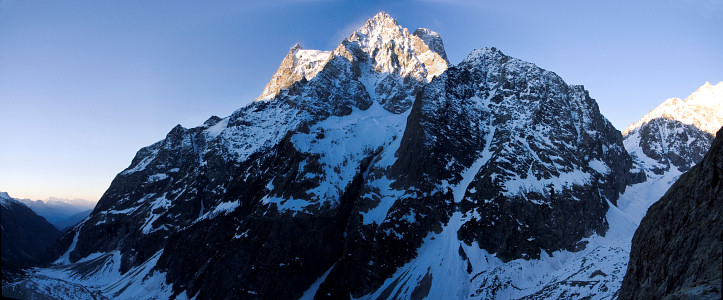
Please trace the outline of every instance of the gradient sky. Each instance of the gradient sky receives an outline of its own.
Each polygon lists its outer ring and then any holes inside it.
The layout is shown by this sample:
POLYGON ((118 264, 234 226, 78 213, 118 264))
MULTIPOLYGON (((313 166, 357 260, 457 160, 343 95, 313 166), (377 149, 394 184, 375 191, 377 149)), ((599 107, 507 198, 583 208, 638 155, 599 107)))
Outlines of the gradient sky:
POLYGON ((48 197, 99 199, 116 174, 128 166, 137 150, 164 138, 173 126, 196 127, 212 115, 224 117, 256 98, 291 46, 298 42, 306 49, 331 50, 378 11, 386 11, 411 31, 422 26, 436 31, 442 35, 451 64, 458 64, 472 49, 493 46, 508 54, 555 72, 570 84, 583 84, 598 102, 602 112, 620 131, 669 97, 685 97, 707 81, 715 84, 723 79, 723 0, 601 1, 269 1, 257 4, 244 1, 36 1, 0 0, 0 189, 17 198, 44 199, 48 197))

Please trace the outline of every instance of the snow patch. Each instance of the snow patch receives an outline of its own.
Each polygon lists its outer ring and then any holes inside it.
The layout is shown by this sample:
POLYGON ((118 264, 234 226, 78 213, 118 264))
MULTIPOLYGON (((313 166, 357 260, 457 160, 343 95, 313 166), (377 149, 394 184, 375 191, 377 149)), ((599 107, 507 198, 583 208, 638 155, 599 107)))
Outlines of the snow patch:
MULTIPOLYGON (((395 114, 386 110, 379 104, 374 102, 371 107, 365 110, 354 109, 351 114, 343 117, 332 116, 316 124, 310 128, 310 134, 298 133, 291 138, 296 149, 303 153, 318 154, 322 172, 319 176, 323 178, 317 187, 309 190, 310 199, 284 199, 269 197, 265 199, 265 203, 278 203, 280 209, 300 211, 310 203, 321 203, 331 201, 336 201, 360 170, 361 161, 373 155, 377 150, 397 147, 404 130, 409 111, 399 114, 395 114)), ((377 163, 377 166, 390 162, 384 161, 377 163)))
POLYGON ((159 174, 150 175, 147 180, 146 183, 151 183, 156 182, 167 179, 169 176, 166 174, 159 173, 159 174))
POLYGON ((60 264, 70 264, 70 261, 69 256, 71 252, 75 250, 78 241, 79 233, 82 228, 82 225, 76 228, 73 240, 71 244, 65 253, 58 258, 53 264, 57 265, 60 264))
POLYGON ((321 284, 324 282, 331 271, 335 267, 335 263, 305 291, 299 299, 300 300, 312 300, 316 294, 321 284))
POLYGON ((609 173, 610 172, 610 168, 603 162, 597 159, 593 160, 591 160, 588 164, 588 166, 600 174, 605 175, 609 173))
POLYGON ((533 192, 544 194, 551 187, 558 191, 571 187, 573 185, 585 185, 589 183, 591 179, 591 175, 578 169, 576 169, 570 172, 561 172, 559 176, 550 178, 543 178, 537 179, 530 168, 525 178, 522 178, 519 174, 509 179, 505 182, 506 196, 522 195, 533 192))
MULTIPOLYGON (((26 279, 16 284, 26 286, 49 287, 37 290, 49 298, 68 298, 75 299, 98 298, 90 295, 100 294, 111 299, 169 299, 173 293, 172 286, 166 284, 166 273, 155 270, 155 266, 163 251, 162 249, 146 261, 122 274, 120 272, 122 256, 118 250, 107 253, 94 253, 81 259, 75 263, 47 268, 34 269, 26 279)), ((177 299, 188 299, 182 293, 177 299)))
POLYGON ((380 224, 385 220, 390 209, 396 201, 396 200, 401 198, 406 192, 399 190, 395 190, 390 187, 391 181, 385 176, 380 179, 369 183, 369 185, 377 188, 381 191, 379 204, 375 207, 366 212, 362 212, 363 222, 364 225, 368 225, 373 223, 380 224))
POLYGON ((157 198, 153 201, 149 210, 149 214, 146 218, 145 222, 141 227, 141 232, 144 234, 148 234, 155 231, 153 224, 157 219, 163 215, 172 204, 171 200, 166 198, 166 193, 162 196, 157 198), (159 209, 163 210, 159 212, 155 212, 159 209))
POLYGON ((134 167, 130 169, 124 171, 119 174, 123 175, 127 175, 140 171, 144 170, 156 157, 160 149, 159 147, 156 147, 150 146, 153 147, 150 154, 145 157, 134 167))
POLYGON ((226 129, 230 118, 226 117, 214 125, 204 130, 204 133, 207 139, 210 140, 214 139, 219 136, 224 129, 226 129))

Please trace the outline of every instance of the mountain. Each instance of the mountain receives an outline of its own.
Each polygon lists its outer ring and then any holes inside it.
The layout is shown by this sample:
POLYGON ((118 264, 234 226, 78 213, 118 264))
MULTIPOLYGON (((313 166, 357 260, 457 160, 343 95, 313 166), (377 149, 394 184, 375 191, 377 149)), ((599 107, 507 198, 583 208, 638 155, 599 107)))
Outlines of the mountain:
MULTIPOLYGON (((586 249, 575 253, 554 253, 547 257, 541 257, 539 261, 514 261, 503 265, 490 267, 488 272, 500 278, 497 285, 488 285, 489 289, 497 289, 503 298, 521 298, 548 299, 571 298, 610 299, 618 298, 620 288, 630 260, 631 240, 649 206, 659 200, 680 176, 681 172, 677 166, 689 167, 701 161, 695 157, 702 158, 710 147, 710 140, 702 132, 714 126, 720 126, 717 118, 693 116, 679 108, 675 109, 661 105, 659 109, 654 110, 624 132, 624 145, 633 158, 633 178, 614 206, 610 206, 605 217, 610 227, 604 236, 593 236, 584 240, 587 244, 586 249), (687 165, 680 164, 669 167, 667 160, 654 160, 645 156, 641 149, 652 149, 661 144, 661 140, 680 149, 682 144, 699 145, 686 150, 687 165), (640 132, 649 131, 657 122, 666 123, 675 126, 688 123, 693 126, 681 128, 679 134, 654 136, 652 138, 640 139, 640 132), (702 140, 695 138, 702 136, 702 140), (666 139, 657 138, 662 136, 666 139)), ((723 112, 719 104, 723 102, 723 93, 700 92, 710 91, 713 86, 706 84, 686 99, 687 103, 698 103, 697 110, 708 116, 720 116, 723 112)))
POLYGON ((95 203, 87 200, 79 199, 70 200, 69 199, 51 198, 43 200, 17 199, 21 202, 33 210, 37 214, 43 217, 58 229, 63 230, 78 223, 83 218, 79 218, 82 214, 80 213, 94 209, 95 203))
POLYGON ((629 195, 618 206, 632 216, 638 223, 643 217, 649 206, 656 202, 683 173, 699 163, 710 148, 716 131, 723 125, 723 82, 713 85, 707 82, 683 100, 676 98, 668 99, 623 131, 625 148, 633 159, 635 171, 646 173, 646 182, 628 190, 629 195))
POLYGON ((626 147, 638 166, 642 166, 646 173, 652 172, 658 176, 671 169, 684 172, 700 161, 710 146, 716 132, 723 124, 723 81, 714 86, 707 82, 684 100, 676 98, 668 99, 637 122, 632 124, 623 132, 626 147))
POLYGON ((683 174, 660 200, 650 207, 633 238, 629 265, 620 293, 620 298, 627 299, 721 299, 721 241, 723 221, 719 214, 723 211, 723 128, 720 128, 712 146, 701 162, 683 174))
POLYGON ((37 215, 29 208, 17 200, 12 198, 5 192, 0 192, 2 235, 2 266, 3 270, 16 267, 34 266, 42 262, 44 254, 48 247, 52 245, 61 234, 54 226, 49 223, 42 217, 37 215))
POLYGON ((212 117, 196 128, 174 127, 163 140, 139 150, 129 167, 118 174, 89 217, 63 235, 55 247, 56 266, 38 270, 34 283, 48 288, 67 285, 85 286, 111 298, 191 298, 477 298, 611 298, 620 286, 636 222, 615 205, 632 202, 651 168, 626 152, 623 136, 600 113, 597 104, 582 86, 568 84, 554 73, 489 48, 475 50, 457 66, 449 66, 440 35, 424 28, 410 32, 385 13, 377 14, 330 53, 293 47, 258 99, 225 118, 212 117))
MULTIPOLYGON (((634 161, 634 169, 645 173, 645 181, 629 186, 619 199, 617 207, 624 221, 611 225, 611 231, 616 230, 623 233, 616 238, 619 242, 616 251, 604 257, 605 263, 619 265, 623 270, 619 275, 625 274, 630 260, 633 235, 644 216, 649 212, 648 208, 669 193, 678 191, 679 186, 670 187, 682 176, 684 170, 688 170, 701 161, 711 147, 713 128, 722 126, 723 106, 723 95, 720 91, 723 84, 712 85, 707 82, 684 100, 673 98, 667 100, 624 131, 624 144, 634 161)), ((661 225, 653 229, 640 229, 642 230, 663 232, 669 230, 668 226, 661 225)), ((676 257, 682 261, 688 261, 687 255, 676 257)), ((623 282, 620 277, 616 282, 616 286, 620 286, 623 282)), ((629 298, 631 293, 620 290, 628 296, 621 298, 629 298)))

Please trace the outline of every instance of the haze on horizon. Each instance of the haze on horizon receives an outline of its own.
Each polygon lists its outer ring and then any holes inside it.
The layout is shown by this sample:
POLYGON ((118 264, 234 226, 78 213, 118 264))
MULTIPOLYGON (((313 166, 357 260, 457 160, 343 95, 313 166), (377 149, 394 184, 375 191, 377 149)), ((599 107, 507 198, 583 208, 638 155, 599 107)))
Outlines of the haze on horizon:
MULTIPOLYGON (((7 195, 15 199, 20 200, 41 201, 46 204, 67 204, 79 206, 88 206, 97 203, 97 199, 93 200, 88 200, 80 198, 69 199, 63 198, 52 197, 48 197, 41 199, 37 199, 22 197, 17 197, 12 194, 7 195)), ((4 191, 0 191, 1 193, 8 193, 4 191)))
POLYGON ((187 1, 167 5, 134 1, 85 1, 41 3, 7 0, 0 2, 0 129, 0 189, 15 198, 44 199, 51 197, 97 201, 116 174, 128 166, 137 150, 164 138, 173 126, 196 127, 212 115, 226 117, 258 96, 290 47, 298 42, 306 49, 331 50, 378 11, 386 11, 406 28, 426 27, 441 34, 451 65, 456 65, 474 48, 491 47, 557 73, 569 84, 584 84, 604 114, 620 131, 668 98, 677 97, 683 99, 707 81, 715 84, 723 79, 722 39, 718 31, 723 23, 723 2, 706 0, 581 3, 574 1, 500 3, 453 1, 371 1, 274 1, 262 4, 221 1, 210 4, 187 1))

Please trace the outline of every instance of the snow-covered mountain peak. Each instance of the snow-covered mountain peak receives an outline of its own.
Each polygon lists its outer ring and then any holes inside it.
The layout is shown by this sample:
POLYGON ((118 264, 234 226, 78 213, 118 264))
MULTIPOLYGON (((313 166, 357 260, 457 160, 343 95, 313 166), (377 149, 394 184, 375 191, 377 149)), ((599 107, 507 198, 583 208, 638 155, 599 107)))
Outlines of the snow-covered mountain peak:
POLYGON ((290 50, 275 73, 265 87, 258 99, 261 100, 267 100, 272 98, 278 94, 281 89, 288 88, 292 84, 302 79, 310 80, 322 69, 330 57, 331 51, 309 50, 303 49, 301 45, 296 43, 290 50))
POLYGON ((623 131, 623 135, 626 136, 655 119, 663 119, 674 120, 684 124, 692 125, 701 130, 708 133, 713 136, 723 124, 723 81, 714 86, 707 82, 703 86, 699 87, 696 91, 683 100, 676 98, 669 98, 657 107, 644 116, 637 122, 633 123, 623 131))
POLYGON ((685 99, 673 98, 668 99, 623 131, 624 143, 627 150, 633 157, 639 169, 645 170, 649 177, 656 177, 669 171, 673 165, 679 172, 684 172, 701 160, 709 147, 715 134, 723 125, 723 82, 714 86, 707 82, 685 99))
POLYGON ((408 29, 398 25, 397 21, 386 13, 380 12, 369 20, 336 48, 332 51, 305 50, 298 44, 292 47, 271 79, 264 89, 258 100, 268 100, 277 96, 282 90, 303 79, 310 81, 328 66, 330 77, 344 69, 351 72, 353 77, 348 80, 362 80, 371 99, 382 97, 396 99, 387 104, 381 103, 390 111, 401 112, 411 106, 411 101, 402 100, 408 96, 412 97, 419 89, 419 85, 425 84, 448 68, 448 63, 441 38, 436 32, 426 29, 418 29, 411 35, 408 29), (352 67, 344 66, 347 62, 328 63, 335 58, 342 58, 353 65, 352 67), (386 97, 392 94, 398 94, 398 96, 386 97), (402 90, 407 96, 399 94, 402 90))
POLYGON ((359 43, 360 48, 372 57, 374 70, 379 73, 388 73, 397 74, 406 77, 410 76, 422 82, 427 82, 447 69, 448 64, 441 39, 436 32, 426 29, 418 29, 414 34, 410 34, 409 30, 399 25, 396 20, 384 12, 380 12, 366 22, 366 24, 352 34, 347 40, 359 43))
POLYGON ((460 64, 468 64, 476 62, 483 60, 486 56, 495 57, 501 57, 505 55, 497 49, 493 47, 484 47, 484 48, 472 50, 468 56, 460 64))
POLYGON ((9 196, 7 192, 0 192, 0 203, 4 206, 8 206, 10 201, 14 200, 9 196))
POLYGON ((398 24, 396 20, 384 12, 380 12, 369 20, 360 28, 351 35, 347 40, 354 41, 358 41, 361 47, 367 49, 381 46, 391 41, 404 39, 405 36, 409 36, 409 31, 398 24))
MULTIPOLYGON (((715 85, 710 84, 712 83, 707 82, 690 95, 684 100, 686 104, 691 105, 704 106, 716 109, 719 115, 723 114, 723 81, 715 85)), ((716 129, 710 134, 715 135, 716 129)))
POLYGON ((437 33, 427 29, 419 29, 412 35, 408 29, 402 27, 386 13, 381 13, 368 20, 366 24, 345 39, 332 51, 303 50, 299 45, 292 47, 258 100, 266 100, 281 97, 298 107, 314 111, 313 115, 342 114, 350 113, 349 107, 354 107, 364 110, 375 102, 380 103, 388 112, 399 113, 407 111, 424 84, 447 70, 448 64, 442 41, 437 33), (326 91, 324 95, 318 94, 319 86, 339 88, 336 92, 326 91), (329 93, 340 96, 329 98, 329 93))
MULTIPOLYGON (((515 73, 530 71, 541 74, 547 74, 544 76, 550 76, 556 78, 555 80, 562 80, 553 72, 545 70, 532 63, 506 55, 501 51, 494 47, 486 47, 479 49, 475 49, 460 63, 458 67, 468 67, 477 68, 475 67, 491 68, 495 69, 504 66, 504 68, 515 73)), ((576 87, 577 88, 584 91, 584 86, 576 87)))
POLYGON ((395 31, 402 31, 405 29, 399 26, 397 21, 384 11, 378 13, 367 21, 367 22, 352 35, 353 36, 358 33, 368 35, 379 36, 391 34, 395 31))

